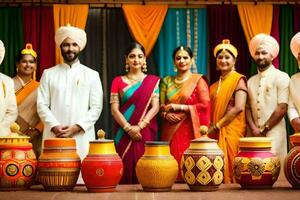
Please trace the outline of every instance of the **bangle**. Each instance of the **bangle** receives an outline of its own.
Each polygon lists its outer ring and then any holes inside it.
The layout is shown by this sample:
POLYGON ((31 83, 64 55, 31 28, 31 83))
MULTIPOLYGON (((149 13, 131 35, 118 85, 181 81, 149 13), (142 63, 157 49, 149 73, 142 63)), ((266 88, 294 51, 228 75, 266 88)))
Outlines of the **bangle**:
POLYGON ((215 125, 218 130, 222 129, 221 128, 220 124, 219 123, 218 121, 216 124, 217 125, 215 125))
POLYGON ((131 128, 130 129, 131 126, 128 122, 124 125, 123 130, 125 130, 127 133, 131 128))
POLYGON ((184 105, 182 103, 180 106, 181 111, 184 111, 184 105))

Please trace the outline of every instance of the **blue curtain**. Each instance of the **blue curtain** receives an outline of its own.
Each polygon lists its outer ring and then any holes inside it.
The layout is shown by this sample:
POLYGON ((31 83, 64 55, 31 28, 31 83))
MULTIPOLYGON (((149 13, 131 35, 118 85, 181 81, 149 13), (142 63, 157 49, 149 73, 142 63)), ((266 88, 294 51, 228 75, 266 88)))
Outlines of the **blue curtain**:
POLYGON ((182 45, 190 46, 193 51, 197 68, 193 71, 196 73, 207 74, 207 19, 206 8, 201 8, 199 9, 168 9, 168 10, 163 26, 161 30, 153 52, 153 56, 155 64, 157 68, 158 75, 162 77, 169 75, 175 75, 173 60, 172 55, 173 51, 177 46, 182 45))

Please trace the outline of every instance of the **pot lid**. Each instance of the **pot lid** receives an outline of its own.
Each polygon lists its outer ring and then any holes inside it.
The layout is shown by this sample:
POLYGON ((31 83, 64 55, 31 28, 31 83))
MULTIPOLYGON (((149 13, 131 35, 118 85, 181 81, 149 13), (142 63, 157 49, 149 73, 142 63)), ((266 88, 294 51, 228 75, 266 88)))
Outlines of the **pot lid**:
POLYGON ((240 138, 239 141, 239 147, 242 148, 271 148, 271 143, 272 139, 268 137, 246 137, 244 138, 240 138))
POLYGON ((98 140, 92 141, 89 142, 92 143, 112 143, 115 141, 110 139, 105 139, 105 134, 106 134, 104 130, 101 129, 97 131, 98 140))
POLYGON ((213 139, 208 137, 207 135, 204 135, 199 138, 192 140, 191 143, 216 143, 217 141, 213 139))

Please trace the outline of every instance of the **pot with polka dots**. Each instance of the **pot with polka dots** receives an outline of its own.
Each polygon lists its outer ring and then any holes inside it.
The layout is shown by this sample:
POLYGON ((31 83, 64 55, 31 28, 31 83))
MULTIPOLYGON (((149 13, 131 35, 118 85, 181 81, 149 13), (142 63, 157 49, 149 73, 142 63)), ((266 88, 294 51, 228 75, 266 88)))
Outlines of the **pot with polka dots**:
POLYGON ((89 148, 89 152, 87 156, 83 161, 81 170, 83 179, 87 188, 89 192, 111 192, 115 191, 116 187, 120 181, 123 174, 123 164, 121 159, 117 153, 115 149, 114 142, 113 140, 104 139, 105 133, 101 130, 97 132, 99 140, 89 142, 90 146, 89 148))
POLYGON ((24 136, 8 136, 4 137, 0 137, 0 190, 21 190, 28 189, 32 184, 35 178, 37 162, 36 157, 32 148, 32 144, 29 141, 30 137, 24 136))
POLYGON ((189 187, 191 191, 213 191, 218 189, 219 185, 223 182, 224 172, 224 153, 219 147, 216 140, 209 138, 205 135, 197 139, 192 140, 188 149, 184 153, 181 160, 181 170, 182 176, 189 187))

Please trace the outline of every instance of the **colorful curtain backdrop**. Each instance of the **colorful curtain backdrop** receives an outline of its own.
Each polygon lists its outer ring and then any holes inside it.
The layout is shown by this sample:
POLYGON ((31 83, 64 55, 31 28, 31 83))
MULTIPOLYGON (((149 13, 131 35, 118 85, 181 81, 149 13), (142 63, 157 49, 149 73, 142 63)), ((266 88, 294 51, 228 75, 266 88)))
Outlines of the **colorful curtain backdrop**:
MULTIPOLYGON (((103 110, 100 117, 95 126, 96 130, 101 128, 106 131, 108 138, 113 138, 112 131, 112 118, 110 110, 110 103, 109 105, 111 83, 114 77, 125 73, 125 61, 124 52, 133 40, 130 35, 130 33, 121 8, 112 8, 106 9, 90 8, 89 11, 86 28, 87 38, 88 41, 85 49, 80 56, 80 62, 99 72, 100 75, 104 93, 104 101, 103 110)), ((153 64, 152 66, 148 60, 148 71, 153 71, 153 64)))
POLYGON ((5 55, 4 59, 0 67, 0 71, 7 75, 11 77, 15 75, 16 69, 15 63, 18 52, 23 46, 23 42, 22 12, 22 8, 3 7, 1 8, 0 9, 0 39, 4 44, 6 52, 5 55))
POLYGON ((250 72, 250 66, 251 60, 246 39, 245 38, 241 24, 238 12, 237 7, 233 5, 216 5, 218 6, 213 5, 207 7, 208 24, 209 41, 210 69, 210 82, 212 83, 219 79, 219 75, 216 70, 216 60, 213 55, 213 50, 216 45, 222 42, 223 39, 229 39, 233 45, 237 48, 238 52, 237 62, 236 63, 236 67, 237 71, 245 75, 249 78, 250 72))
POLYGON ((295 34, 300 31, 300 6, 298 3, 297 5, 293 5, 293 12, 294 26, 294 30, 295 34))
MULTIPOLYGON (((277 5, 273 5, 273 14, 272 23, 271 36, 273 36, 278 42, 280 45, 280 38, 279 21, 280 7, 277 5)), ((279 68, 279 56, 277 56, 273 61, 273 65, 277 68, 279 68)))
POLYGON ((55 49, 54 34, 53 7, 23 7, 23 21, 24 39, 24 43, 32 43, 33 49, 37 52, 38 56, 37 63, 37 81, 41 77, 43 70, 55 65, 55 49))
MULTIPOLYGON (((66 26, 67 24, 84 29, 86 24, 88 13, 88 5, 82 5, 84 4, 78 5, 68 5, 57 4, 53 5, 54 24, 54 28, 55 32, 60 26, 66 26)), ((63 59, 61 55, 60 49, 57 46, 56 51, 56 64, 62 63, 63 59)))
POLYGON ((168 9, 168 5, 123 5, 123 9, 126 19, 127 23, 132 34, 136 41, 140 42, 144 46, 147 56, 149 55, 154 46, 163 23, 168 9))
POLYGON ((259 33, 264 33, 269 34, 271 33, 273 9, 273 5, 237 5, 238 11, 240 18, 241 22, 247 42, 249 43, 252 37, 259 33))
POLYGON ((193 51, 196 64, 193 69, 194 73, 199 73, 207 75, 207 13, 206 8, 194 9, 177 9, 169 9, 163 25, 153 52, 154 61, 156 65, 158 72, 159 76, 164 77, 168 75, 175 75, 173 58, 172 57, 173 50, 180 45, 185 45, 190 47, 193 51))

